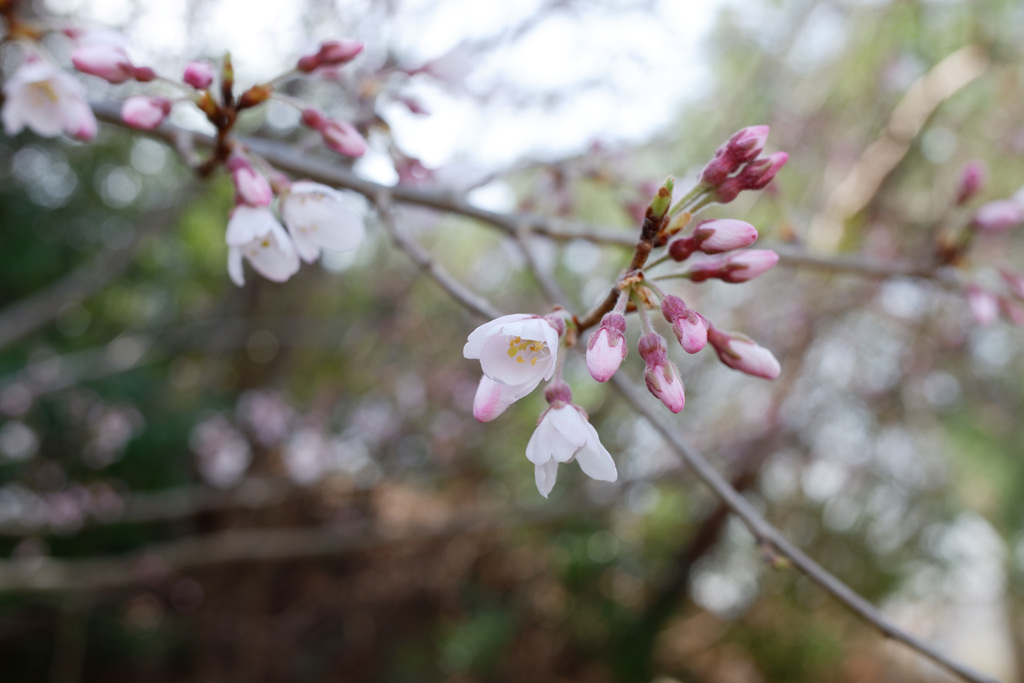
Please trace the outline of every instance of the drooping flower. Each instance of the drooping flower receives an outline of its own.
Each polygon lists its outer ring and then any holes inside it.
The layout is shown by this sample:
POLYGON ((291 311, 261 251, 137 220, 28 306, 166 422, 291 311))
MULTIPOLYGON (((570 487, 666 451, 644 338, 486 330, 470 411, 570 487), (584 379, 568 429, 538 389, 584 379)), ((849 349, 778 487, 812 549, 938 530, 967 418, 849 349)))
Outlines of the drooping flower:
POLYGON ((678 413, 684 408, 685 402, 684 386, 676 367, 667 357, 667 348, 664 338, 656 333, 651 332, 642 336, 639 342, 639 352, 645 362, 644 378, 649 391, 666 405, 672 413, 678 413))
POLYGON ((97 130, 96 120, 86 100, 83 86, 72 76, 46 61, 30 56, 3 86, 5 100, 0 114, 6 135, 13 136, 27 127, 42 137, 54 137, 64 132, 80 140, 92 140, 97 130))
POLYGON ((328 186, 310 181, 296 181, 281 193, 280 208, 282 217, 301 258, 307 262, 313 262, 318 258, 321 249, 340 252, 352 251, 358 248, 365 236, 365 228, 362 214, 342 193, 328 186))
POLYGON ((510 403, 530 393, 541 381, 550 379, 555 371, 559 338, 559 331, 546 318, 525 314, 513 314, 500 317, 479 327, 470 334, 464 348, 464 358, 479 359, 483 373, 495 383, 502 386, 502 400, 510 403))
POLYGON ((244 285, 243 257, 249 260, 253 267, 266 278, 278 282, 284 282, 298 271, 300 263, 296 250, 284 229, 268 208, 243 205, 235 206, 229 220, 226 237, 228 248, 228 268, 231 279, 239 286, 244 285))
POLYGON ((626 328, 626 321, 624 316, 620 313, 612 311, 604 315, 597 331, 591 334, 587 344, 586 363, 592 377, 599 382, 608 381, 615 373, 627 355, 628 347, 624 335, 626 328))
POLYGON ((555 485, 558 465, 576 460, 585 474, 596 480, 614 482, 617 478, 617 469, 609 453, 600 442, 599 436, 582 409, 571 403, 571 392, 565 383, 557 383, 545 391, 550 407, 542 413, 537 426, 527 445, 526 455, 535 466, 535 479, 539 491, 546 499, 555 485))
POLYGON ((738 333, 727 333, 720 330, 711 325, 708 331, 708 340, 712 345, 721 361, 727 366, 753 376, 761 377, 769 380, 774 379, 780 374, 781 369, 778 362, 769 350, 757 344, 745 336, 738 333))

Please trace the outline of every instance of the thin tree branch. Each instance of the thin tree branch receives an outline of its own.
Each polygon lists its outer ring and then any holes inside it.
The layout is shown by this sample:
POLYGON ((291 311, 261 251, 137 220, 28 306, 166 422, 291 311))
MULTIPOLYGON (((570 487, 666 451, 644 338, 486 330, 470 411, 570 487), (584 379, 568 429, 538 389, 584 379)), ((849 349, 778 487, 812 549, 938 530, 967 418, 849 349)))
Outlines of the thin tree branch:
POLYGON ((705 485, 743 521, 761 547, 775 552, 787 558, 804 574, 860 617, 880 630, 884 635, 913 649, 965 680, 975 683, 998 683, 998 679, 977 671, 955 660, 931 645, 900 628, 873 605, 803 552, 770 523, 710 465, 708 461, 682 437, 677 429, 666 423, 664 417, 655 411, 653 403, 617 374, 611 379, 614 385, 636 412, 648 420, 705 485))

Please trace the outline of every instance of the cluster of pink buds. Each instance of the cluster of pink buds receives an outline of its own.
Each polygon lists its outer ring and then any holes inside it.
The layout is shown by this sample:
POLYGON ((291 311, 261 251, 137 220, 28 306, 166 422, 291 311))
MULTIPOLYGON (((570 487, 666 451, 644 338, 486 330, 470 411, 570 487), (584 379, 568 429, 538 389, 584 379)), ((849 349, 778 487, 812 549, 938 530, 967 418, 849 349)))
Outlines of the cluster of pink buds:
POLYGON ((763 125, 745 128, 739 131, 717 150, 713 158, 704 168, 700 177, 700 184, 713 198, 716 202, 724 204, 733 201, 743 190, 760 190, 768 185, 788 159, 788 154, 780 151, 761 158, 770 128, 763 125))

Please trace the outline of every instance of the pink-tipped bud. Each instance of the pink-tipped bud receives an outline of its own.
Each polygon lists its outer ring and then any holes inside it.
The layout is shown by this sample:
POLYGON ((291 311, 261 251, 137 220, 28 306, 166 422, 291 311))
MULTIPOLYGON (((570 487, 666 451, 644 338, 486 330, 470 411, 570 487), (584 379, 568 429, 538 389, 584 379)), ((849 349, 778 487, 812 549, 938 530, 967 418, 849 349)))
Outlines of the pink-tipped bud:
POLYGON ((771 269, 779 260, 778 254, 770 250, 758 250, 750 249, 702 259, 691 263, 684 274, 694 282, 701 282, 710 279, 719 279, 728 283, 739 283, 748 281, 771 269))
POLYGON ((721 362, 733 369, 755 376, 771 380, 776 378, 781 372, 780 365, 771 352, 755 343, 745 336, 737 333, 726 333, 719 330, 712 325, 708 331, 708 340, 715 350, 721 362))
POLYGON ((338 153, 352 157, 362 156, 367 150, 366 142, 356 128, 347 122, 329 119, 315 109, 307 109, 302 112, 301 120, 303 124, 319 132, 327 146, 338 153))
POLYGON ((788 154, 784 152, 777 152, 768 156, 757 159, 747 164, 737 177, 743 181, 743 190, 760 190, 768 185, 788 160, 788 154))
POLYGON ((184 71, 183 78, 184 82, 190 86, 198 90, 205 90, 210 87, 213 81, 215 73, 214 67, 211 63, 202 61, 192 61, 186 67, 184 71))
POLYGON ((964 165, 961 170, 956 205, 963 205, 968 201, 978 192, 985 181, 987 173, 984 164, 979 161, 970 161, 964 165))
POLYGON ((71 58, 76 69, 81 72, 99 77, 113 84, 123 83, 133 77, 133 68, 130 60, 123 46, 119 44, 104 42, 82 44, 73 50, 71 58))
POLYGON ((360 54, 364 48, 364 44, 359 41, 347 39, 342 39, 338 40, 332 40, 323 42, 320 47, 319 54, 322 65, 339 65, 344 64, 350 61, 360 54))
POLYGON ((1024 206, 1013 198, 988 202, 980 207, 976 213, 972 222, 973 227, 982 232, 989 233, 1000 233, 1024 222, 1024 206))
POLYGON ((718 187, 745 164, 755 159, 763 151, 769 132, 769 127, 765 125, 758 125, 745 128, 738 131, 724 144, 717 150, 714 157, 702 172, 700 182, 713 187, 718 187))
POLYGON ((697 242, 699 250, 708 254, 715 254, 744 248, 754 243, 758 237, 758 231, 751 225, 743 221, 732 219, 719 219, 715 220, 705 220, 698 225, 693 234, 693 238, 697 242))
POLYGON ((971 314, 979 326, 988 326, 997 320, 999 313, 999 300, 996 295, 973 284, 968 284, 966 290, 968 307, 971 314))
POLYGON ((626 327, 626 321, 624 315, 613 311, 604 315, 598 329, 590 337, 587 344, 586 363, 592 377, 599 382, 608 381, 615 373, 625 358, 628 350, 624 334, 626 327))
POLYGON ((149 67, 142 67, 132 66, 132 78, 137 81, 143 83, 150 82, 156 79, 157 77, 155 70, 149 67))
POLYGON ((653 332, 642 336, 639 342, 639 351, 646 364, 644 375, 647 386, 650 392, 665 404, 672 413, 679 413, 685 405, 684 387, 676 366, 667 359, 667 348, 664 338, 653 332))
POLYGON ((703 349, 707 342, 707 331, 709 324, 705 318, 694 310, 688 308, 682 299, 673 295, 668 295, 662 300, 661 309, 666 320, 671 324, 673 332, 682 347, 687 353, 694 354, 703 349))
POLYGON ((227 165, 232 175, 232 180, 240 201, 251 206, 266 206, 270 204, 273 198, 273 191, 266 178, 252 167, 248 160, 239 155, 233 155, 229 159, 227 165))
POLYGON ((127 99, 123 104, 121 112, 122 118, 127 125, 140 130, 151 130, 155 128, 164 120, 171 110, 172 103, 169 99, 161 97, 135 96, 127 99))

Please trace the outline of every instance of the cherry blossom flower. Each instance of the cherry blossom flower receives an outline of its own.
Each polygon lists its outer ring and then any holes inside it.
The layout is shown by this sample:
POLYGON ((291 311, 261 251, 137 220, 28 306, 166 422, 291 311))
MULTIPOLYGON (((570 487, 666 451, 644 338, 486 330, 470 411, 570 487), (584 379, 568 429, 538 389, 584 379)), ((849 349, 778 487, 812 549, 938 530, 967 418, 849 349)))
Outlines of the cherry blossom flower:
POLYGON ((586 363, 592 377, 599 382, 608 381, 615 373, 627 355, 628 347, 625 340, 626 321, 623 314, 612 311, 604 315, 598 330, 591 334, 587 344, 586 363))
POLYGON ((80 140, 92 140, 97 130, 96 120, 86 100, 83 86, 72 76, 46 61, 30 56, 3 86, 5 98, 1 113, 5 134, 12 136, 27 127, 42 137, 54 137, 64 132, 80 140))
POLYGON ((711 325, 708 332, 708 340, 714 348, 721 362, 730 367, 750 375, 772 380, 780 374, 781 369, 779 363, 768 349, 760 346, 745 336, 738 333, 725 333, 711 325))
POLYGON ((365 236, 365 228, 362 215, 346 196, 331 187, 310 181, 297 181, 281 193, 280 210, 285 224, 302 259, 311 263, 317 259, 321 249, 339 252, 353 251, 359 247, 365 236))
POLYGON ((501 400, 509 404, 532 392, 542 380, 549 380, 555 371, 559 338, 559 333, 548 319, 526 314, 513 314, 500 317, 479 327, 470 334, 463 350, 464 358, 480 360, 483 373, 495 383, 502 386, 501 400))
POLYGON ((284 282, 298 271, 300 263, 295 248, 284 229, 268 208, 239 205, 232 212, 228 225, 226 240, 229 247, 228 258, 228 270, 231 278, 239 287, 245 283, 242 262, 243 256, 248 259, 254 268, 265 277, 275 282, 284 282))
POLYGON ((613 482, 617 480, 617 469, 609 453, 600 442, 599 436, 582 409, 571 403, 571 392, 567 385, 560 383, 553 386, 546 392, 550 405, 542 414, 526 448, 526 456, 535 466, 535 479, 539 491, 546 499, 555 485, 558 465, 576 460, 585 474, 596 480, 613 482))

